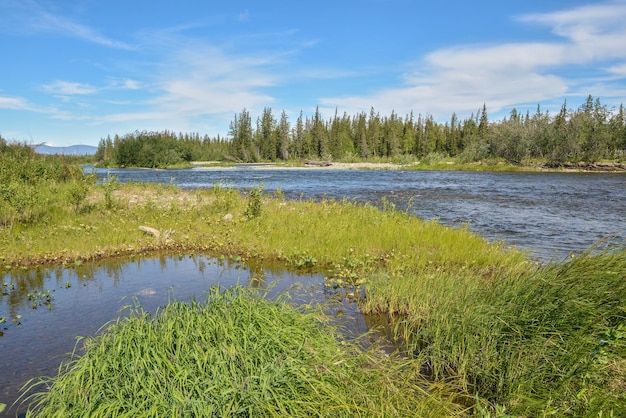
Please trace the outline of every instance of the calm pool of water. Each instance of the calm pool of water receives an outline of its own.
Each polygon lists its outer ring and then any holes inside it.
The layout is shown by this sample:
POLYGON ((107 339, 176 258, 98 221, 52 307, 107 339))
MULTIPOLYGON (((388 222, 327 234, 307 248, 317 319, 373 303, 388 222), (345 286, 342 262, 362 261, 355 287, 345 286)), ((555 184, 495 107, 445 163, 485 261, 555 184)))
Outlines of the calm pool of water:
MULTIPOLYGON (((0 294, 0 318, 6 317, 7 321, 0 326, 0 402, 11 405, 18 396, 20 387, 31 377, 55 375, 61 362, 66 359, 75 346, 77 336, 93 336, 104 325, 128 313, 127 307, 138 303, 147 311, 154 311, 171 300, 202 300, 211 286, 229 287, 239 285, 256 288, 269 293, 269 297, 276 297, 288 291, 291 303, 324 303, 329 314, 344 313, 336 319, 349 335, 358 335, 368 330, 364 319, 352 304, 335 300, 335 296, 325 292, 323 276, 316 274, 298 274, 256 265, 229 264, 201 255, 186 255, 111 261, 95 264, 87 263, 72 269, 42 269, 19 271, 4 275, 0 284, 3 290, 0 294)), ((13 416, 24 408, 5 411, 5 416, 13 416)))

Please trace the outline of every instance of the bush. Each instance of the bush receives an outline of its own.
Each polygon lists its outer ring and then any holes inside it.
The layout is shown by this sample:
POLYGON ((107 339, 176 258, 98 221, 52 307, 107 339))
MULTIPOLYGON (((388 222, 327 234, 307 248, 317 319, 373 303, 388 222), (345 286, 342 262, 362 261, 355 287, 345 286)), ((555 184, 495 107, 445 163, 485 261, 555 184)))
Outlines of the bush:
POLYGON ((263 204, 262 199, 264 186, 261 184, 251 190, 248 199, 246 208, 244 214, 249 219, 255 218, 261 215, 263 208, 263 204))

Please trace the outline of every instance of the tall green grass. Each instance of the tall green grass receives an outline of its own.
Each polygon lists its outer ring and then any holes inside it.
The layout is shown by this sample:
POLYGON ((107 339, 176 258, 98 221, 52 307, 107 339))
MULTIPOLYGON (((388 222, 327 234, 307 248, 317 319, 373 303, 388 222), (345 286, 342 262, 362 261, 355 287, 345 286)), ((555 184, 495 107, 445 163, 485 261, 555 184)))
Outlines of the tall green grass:
POLYGON ((432 386, 429 391, 414 365, 386 355, 376 348, 364 350, 355 342, 341 341, 337 332, 318 311, 293 308, 283 301, 272 302, 251 291, 238 287, 227 290, 212 288, 205 303, 172 302, 153 315, 137 308, 127 317, 108 327, 102 335, 84 340, 85 352, 69 364, 62 366, 58 376, 42 382, 47 389, 31 396, 33 403, 27 416, 50 417, 138 417, 215 417, 238 416, 261 417, 308 416, 331 417, 452 416, 462 413, 462 408, 454 405, 432 386))
POLYGON ((418 272, 380 275, 369 282, 364 310, 374 312, 390 312, 395 314, 395 336, 404 343, 405 350, 428 369, 433 379, 452 378, 469 393, 475 393, 484 406, 500 407, 514 416, 619 416, 626 412, 626 279, 626 254, 622 251, 580 255, 567 263, 554 263, 544 266, 497 272, 490 280, 480 280, 474 275, 445 272, 425 273, 418 272))

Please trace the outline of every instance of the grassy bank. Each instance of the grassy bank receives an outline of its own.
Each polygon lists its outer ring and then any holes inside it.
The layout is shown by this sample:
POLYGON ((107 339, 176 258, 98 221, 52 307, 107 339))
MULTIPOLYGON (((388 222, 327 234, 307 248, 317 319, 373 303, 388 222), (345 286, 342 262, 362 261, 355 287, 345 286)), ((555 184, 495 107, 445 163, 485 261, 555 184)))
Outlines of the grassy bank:
POLYGON ((453 376, 455 381, 469 393, 476 394, 480 403, 515 416, 619 416, 626 412, 626 306, 626 258, 623 252, 579 256, 566 264, 554 264, 517 271, 500 272, 484 280, 478 280, 474 274, 461 274, 444 271, 428 273, 417 270, 377 275, 370 283, 364 308, 365 312, 384 312, 394 314, 394 337, 403 342, 406 352, 426 367, 434 380, 453 376))
MULTIPOLYGON (((239 260, 252 259, 279 262, 290 268, 314 269, 328 274, 327 290, 359 301, 365 311, 391 316, 394 329, 391 336, 401 342, 407 361, 400 366, 368 360, 373 353, 354 353, 354 347, 345 347, 346 358, 313 357, 303 368, 308 371, 313 363, 348 367, 328 367, 351 386, 367 388, 354 369, 396 394, 401 381, 414 395, 418 369, 426 374, 432 397, 416 397, 441 415, 460 413, 462 407, 453 410, 450 402, 462 399, 475 413, 521 416, 618 416, 626 414, 626 311, 626 255, 623 251, 581 255, 565 264, 533 265, 519 252, 491 244, 463 229, 445 228, 434 222, 425 222, 398 211, 384 201, 377 207, 346 201, 285 201, 279 192, 267 197, 260 186, 244 195, 228 188, 214 187, 207 190, 185 191, 168 185, 119 184, 112 178, 97 186, 92 179, 71 177, 35 183, 27 218, 16 210, 0 226, 0 266, 4 269, 26 268, 36 264, 75 264, 99 258, 141 253, 202 251, 239 260), (385 372, 400 367, 397 381, 385 372)), ((162 321, 195 322, 187 311, 205 308, 179 306, 165 307, 154 319, 140 310, 133 320, 112 328, 103 339, 88 343, 94 348, 111 338, 121 346, 135 338, 133 329, 140 333, 162 321)), ((372 401, 385 396, 368 388, 355 397, 353 404, 364 416, 393 414, 405 407, 418 408, 397 394, 387 406, 372 401)), ((170 335, 174 325, 158 325, 163 333, 137 352, 147 352, 143 365, 147 371, 162 354, 152 352, 170 335)), ((271 402, 272 392, 254 392, 242 408, 268 407, 266 415, 283 411, 271 402)), ((338 405, 337 414, 354 414, 344 397, 329 397, 326 405, 338 405)), ((314 374, 314 393, 341 393, 344 387, 328 389, 314 374)), ((101 367, 94 375, 106 385, 118 376, 101 367)), ((226 303, 266 303, 235 294, 226 303)), ((170 397, 161 401, 182 408, 190 398, 181 394, 179 402, 170 397)), ((180 393, 197 383, 178 381, 180 393)), ((238 322, 227 333, 238 332, 246 323, 238 322)), ((295 335, 309 328, 297 321, 295 335)), ((188 334, 184 341, 202 341, 202 337, 188 334)), ((183 357, 198 355, 195 345, 183 357)), ((282 311, 258 317, 283 317, 282 311)), ((194 374, 183 368, 176 371, 181 376, 194 374)), ((87 404, 96 408, 98 401, 88 397, 87 404)), ((335 346, 333 338, 324 340, 322 345, 335 346)), ((251 357, 255 366, 268 363, 251 357)), ((13 206, 15 201, 5 200, 3 204, 13 206)), ((273 374, 272 364, 265 369, 273 374)), ((247 305, 243 310, 257 309, 247 305)))
POLYGON ((69 204, 75 183, 53 185, 41 193, 40 199, 45 210, 32 222, 14 224, 0 229, 0 243, 4 251, 0 254, 0 265, 6 268, 51 263, 71 263, 112 256, 163 250, 180 251, 207 251, 226 256, 283 261, 295 267, 338 268, 411 265, 427 269, 468 269, 486 274, 503 266, 524 262, 523 254, 491 245, 468 231, 445 228, 434 222, 424 222, 387 206, 384 210, 348 201, 338 202, 285 201, 280 197, 240 196, 238 192, 227 188, 215 187, 207 190, 185 191, 166 185, 129 184, 91 185, 81 202, 69 204), (140 226, 148 226, 162 232, 159 237, 142 232, 140 226), (256 204, 261 212, 255 215, 250 211, 256 204))

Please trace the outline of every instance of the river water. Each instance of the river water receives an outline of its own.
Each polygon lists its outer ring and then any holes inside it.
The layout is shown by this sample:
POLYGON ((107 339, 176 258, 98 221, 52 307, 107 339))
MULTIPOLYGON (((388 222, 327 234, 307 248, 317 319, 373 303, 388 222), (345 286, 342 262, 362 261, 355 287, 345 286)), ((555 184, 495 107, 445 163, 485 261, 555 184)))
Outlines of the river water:
MULTIPOLYGON (((347 170, 272 170, 247 165, 233 168, 172 170, 100 169, 95 172, 101 179, 113 174, 122 182, 133 181, 175 184, 183 188, 207 188, 217 184, 245 190, 263 184, 266 192, 271 193, 280 188, 288 199, 348 199, 379 204, 384 200, 423 219, 436 219, 443 224, 453 227, 468 225, 471 230, 491 241, 500 241, 527 251, 537 260, 563 259, 571 252, 577 253, 603 242, 621 243, 626 232, 626 175, 591 173, 503 173, 347 170)), ((0 324, 0 403, 12 404, 24 383, 32 377, 55 375, 60 363, 75 346, 77 336, 92 336, 105 324, 129 313, 124 307, 138 303, 151 312, 171 300, 201 300, 212 285, 231 286, 236 284, 270 290, 272 296, 290 290, 293 300, 326 303, 330 314, 339 313, 352 332, 359 333, 368 329, 367 320, 351 305, 324 290, 323 276, 314 274, 297 274, 264 266, 233 264, 199 255, 165 255, 160 257, 90 263, 69 268, 38 269, 12 272, 5 275, 0 283, 0 319, 6 318, 6 322, 0 324)), ((0 415, 13 416, 25 408, 16 407, 0 415)))
POLYGON ((350 199, 366 202, 379 202, 384 198, 401 209, 424 219, 436 219, 442 224, 453 227, 468 225, 471 230, 490 241, 501 241, 526 251, 540 261, 565 258, 570 252, 579 253, 603 241, 622 242, 626 229, 626 174, 604 173, 503 173, 448 171, 281 169, 265 169, 261 166, 241 165, 234 168, 165 170, 113 169, 96 169, 100 179, 110 175, 117 176, 120 181, 156 182, 177 185, 183 188, 206 188, 217 184, 238 189, 248 189, 262 184, 268 193, 280 188, 288 199, 317 199, 321 198, 350 199))

